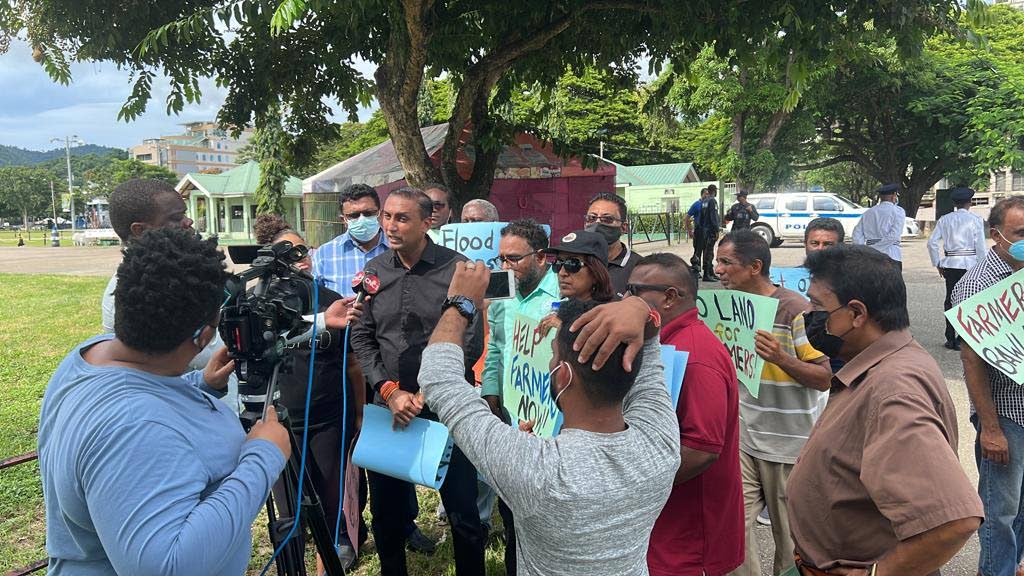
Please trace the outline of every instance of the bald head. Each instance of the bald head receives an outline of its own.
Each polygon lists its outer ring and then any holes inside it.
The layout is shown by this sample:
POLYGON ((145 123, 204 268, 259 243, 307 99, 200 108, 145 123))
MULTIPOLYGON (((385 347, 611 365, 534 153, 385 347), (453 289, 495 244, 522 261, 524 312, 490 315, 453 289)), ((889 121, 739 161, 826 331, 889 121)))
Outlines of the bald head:
POLYGON ((677 255, 666 253, 656 253, 641 259, 630 275, 629 282, 632 294, 639 296, 660 313, 664 322, 668 322, 696 307, 696 297, 698 289, 696 279, 688 265, 677 255))

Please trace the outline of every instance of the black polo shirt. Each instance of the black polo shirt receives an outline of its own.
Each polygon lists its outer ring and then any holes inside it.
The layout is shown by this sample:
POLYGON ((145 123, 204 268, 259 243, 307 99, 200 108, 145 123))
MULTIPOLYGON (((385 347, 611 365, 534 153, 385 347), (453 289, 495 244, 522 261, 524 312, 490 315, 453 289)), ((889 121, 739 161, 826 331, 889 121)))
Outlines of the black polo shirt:
POLYGON ((637 254, 632 252, 625 243, 619 242, 622 246, 622 251, 616 259, 609 260, 608 265, 608 269, 613 290, 617 295, 622 296, 625 292, 629 277, 641 257, 637 254))

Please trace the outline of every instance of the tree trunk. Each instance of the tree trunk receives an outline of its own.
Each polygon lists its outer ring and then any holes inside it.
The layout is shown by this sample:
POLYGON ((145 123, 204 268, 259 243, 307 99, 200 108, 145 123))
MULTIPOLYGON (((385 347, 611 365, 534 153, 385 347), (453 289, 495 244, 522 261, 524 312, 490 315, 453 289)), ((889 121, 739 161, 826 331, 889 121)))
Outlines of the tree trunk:
POLYGON ((23 220, 23 224, 24 228, 28 235, 28 240, 31 241, 31 228, 29 222, 28 212, 27 208, 23 208, 22 212, 23 220))

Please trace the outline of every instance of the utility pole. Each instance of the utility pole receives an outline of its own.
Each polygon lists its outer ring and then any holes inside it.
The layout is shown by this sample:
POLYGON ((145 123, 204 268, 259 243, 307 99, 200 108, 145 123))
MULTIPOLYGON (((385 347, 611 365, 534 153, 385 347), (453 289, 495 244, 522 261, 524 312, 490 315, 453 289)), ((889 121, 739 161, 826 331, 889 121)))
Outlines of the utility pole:
MULTIPOLYGON (((70 207, 71 233, 74 234, 76 226, 75 213, 75 206, 73 194, 73 177, 70 160, 70 147, 73 139, 76 145, 81 145, 85 143, 76 135, 70 135, 63 138, 65 145, 68 188, 70 207)), ((60 142, 61 138, 52 138, 50 142, 60 142)))
POLYGON ((599 158, 604 161, 604 142, 600 140, 599 145, 599 158))
POLYGON ((54 225, 58 225, 55 196, 53 179, 50 180, 51 199, 51 203, 54 221, 54 225))

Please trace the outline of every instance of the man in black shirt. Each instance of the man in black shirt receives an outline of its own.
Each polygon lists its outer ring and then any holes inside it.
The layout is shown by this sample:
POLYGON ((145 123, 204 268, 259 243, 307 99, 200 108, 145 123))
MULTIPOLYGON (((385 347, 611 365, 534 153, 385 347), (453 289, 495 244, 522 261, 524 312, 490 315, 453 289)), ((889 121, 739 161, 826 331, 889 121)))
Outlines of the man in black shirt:
POLYGON ((599 193, 591 201, 585 218, 585 230, 601 234, 608 246, 608 269, 613 289, 618 296, 625 293, 629 277, 639 259, 639 255, 634 255, 628 246, 620 240, 622 234, 628 232, 627 209, 624 199, 614 193, 599 193))
POLYGON ((714 248, 717 241, 719 230, 719 217, 716 197, 718 188, 713 184, 701 191, 701 199, 693 205, 687 215, 687 222, 690 233, 694 240, 694 254, 690 261, 692 270, 695 275, 703 274, 703 281, 719 281, 713 272, 714 266, 714 248))
MULTIPOLYGON (((391 409, 396 426, 406 426, 415 416, 436 420, 436 416, 424 402, 417 383, 422 353, 434 328, 440 320, 456 262, 468 260, 456 252, 436 244, 427 237, 433 208, 431 199, 417 188, 401 188, 390 193, 382 209, 382 227, 391 249, 369 261, 365 268, 375 271, 380 281, 380 291, 366 304, 362 321, 352 327, 352 346, 375 393, 374 403, 391 409)), ((480 521, 477 508, 477 472, 456 445, 453 451, 445 480, 440 492, 452 531, 455 555, 456 574, 460 576, 483 575, 486 533, 480 521)), ((415 490, 412 484, 373 472, 368 472, 374 538, 384 576, 404 576, 407 572, 404 546, 407 526, 415 518, 415 511, 410 507, 409 494, 415 490)), ((478 315, 467 327, 466 365, 467 387, 474 379, 472 368, 483 351, 483 326, 478 315)))
POLYGON ((732 222, 732 231, 751 228, 751 222, 759 220, 759 215, 755 207, 747 201, 747 191, 741 190, 736 194, 737 200, 725 215, 725 223, 732 222))

